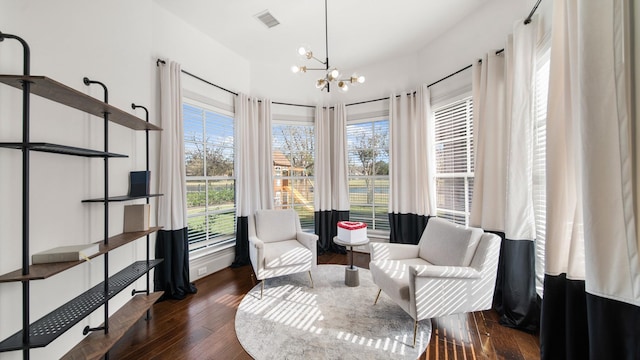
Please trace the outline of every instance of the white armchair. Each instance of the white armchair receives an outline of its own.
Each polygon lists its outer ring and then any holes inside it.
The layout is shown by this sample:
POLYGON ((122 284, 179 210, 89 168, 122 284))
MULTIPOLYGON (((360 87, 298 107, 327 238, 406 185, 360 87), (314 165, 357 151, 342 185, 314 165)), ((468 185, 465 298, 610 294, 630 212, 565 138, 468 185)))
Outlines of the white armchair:
POLYGON ((374 282, 379 288, 374 305, 378 301, 381 291, 385 293, 414 319, 414 333, 413 344, 415 347, 417 323, 421 320, 458 313, 486 310, 491 308, 495 285, 500 246, 500 239, 496 234, 486 233, 480 228, 465 228, 439 218, 430 218, 418 245, 387 243, 371 243, 371 254, 370 271, 374 282))
POLYGON ((248 225, 249 231, 249 251, 251 263, 257 279, 261 281, 261 299, 264 291, 264 279, 307 271, 313 288, 313 280, 311 276, 311 270, 317 268, 317 245, 318 235, 302 232, 298 214, 293 210, 257 210, 254 216, 250 216, 248 225))

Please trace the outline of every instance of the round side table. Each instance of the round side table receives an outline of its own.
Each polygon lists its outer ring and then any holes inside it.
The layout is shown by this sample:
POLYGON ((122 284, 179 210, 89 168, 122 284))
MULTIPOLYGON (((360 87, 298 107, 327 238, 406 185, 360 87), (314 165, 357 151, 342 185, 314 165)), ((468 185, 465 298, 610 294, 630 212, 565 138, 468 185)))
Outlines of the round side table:
POLYGON ((369 243, 368 237, 361 241, 357 242, 350 242, 344 241, 339 238, 336 235, 333 239, 334 243, 342 246, 349 247, 351 254, 350 259, 350 263, 345 269, 345 285, 352 287, 359 286, 359 279, 358 268, 353 265, 353 247, 358 246, 365 245, 369 243))

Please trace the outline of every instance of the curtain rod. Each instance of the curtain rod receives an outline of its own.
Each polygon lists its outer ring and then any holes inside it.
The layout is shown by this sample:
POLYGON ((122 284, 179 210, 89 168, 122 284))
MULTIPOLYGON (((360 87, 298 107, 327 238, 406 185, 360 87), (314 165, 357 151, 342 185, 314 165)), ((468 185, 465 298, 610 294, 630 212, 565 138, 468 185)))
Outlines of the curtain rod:
POLYGON ((524 21, 524 24, 527 25, 532 22, 532 18, 542 0, 538 0, 527 17, 524 21))
MULTIPOLYGON (((236 96, 238 95, 237 93, 222 87, 213 83, 182 69, 181 68, 181 72, 192 77, 217 88, 227 92, 236 96)), ((166 61, 161 59, 157 59, 156 64, 157 67, 161 63, 166 65, 166 61)))
MULTIPOLYGON (((235 92, 220 86, 200 77, 189 72, 185 70, 181 69, 181 72, 203 82, 207 84, 215 87, 219 89, 227 92, 238 97, 238 93, 235 92)), ((293 106, 304 107, 315 108, 315 106, 310 105, 298 104, 279 102, 272 102, 272 104, 284 105, 293 106)), ((156 66, 159 66, 159 63, 166 64, 166 61, 161 59, 157 59, 156 66)))
MULTIPOLYGON (((208 84, 232 94, 236 96, 238 95, 237 93, 217 85, 204 79, 199 77, 184 70, 180 70, 184 73, 208 84)), ((450 78, 472 67, 472 63, 426 86, 430 87, 450 78)), ((537 0, 529 14, 525 20, 524 19, 524 24, 527 25, 531 23, 533 16, 537 10, 542 0, 537 0)), ((376 99, 347 104, 345 106, 357 105, 380 101, 388 99, 388 97, 376 99)), ((301 107, 316 108, 312 105, 297 104, 277 102, 272 102, 272 104, 284 105, 301 107)), ((161 59, 157 59, 156 65, 159 66, 159 63, 165 64, 166 62, 161 59)), ((501 49, 495 52, 496 56, 497 55, 505 51, 501 49)), ((395 96, 400 98, 400 95, 395 96)), ((483 62, 480 59, 479 62, 483 62)))
MULTIPOLYGON (((433 86, 458 74, 472 67, 474 65, 470 64, 434 82, 427 85, 428 88, 433 86)), ((388 97, 370 100, 347 104, 345 106, 357 105, 374 102, 386 100, 389 98, 388 97)), ((495 52, 496 55, 498 55, 505 51, 501 49, 495 52)), ((415 90, 413 93, 408 93, 407 95, 415 94, 415 90)), ((396 95, 396 98, 400 97, 400 95, 396 95)), ((482 62, 482 60, 480 59, 477 61, 482 62)))

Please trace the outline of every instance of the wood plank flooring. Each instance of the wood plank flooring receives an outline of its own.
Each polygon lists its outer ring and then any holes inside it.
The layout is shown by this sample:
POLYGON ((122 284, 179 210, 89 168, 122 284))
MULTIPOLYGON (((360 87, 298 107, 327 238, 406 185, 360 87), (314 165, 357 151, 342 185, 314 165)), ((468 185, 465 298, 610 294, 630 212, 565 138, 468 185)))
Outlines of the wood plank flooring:
MULTIPOLYGON (((227 268, 197 281, 198 293, 179 301, 169 300, 158 303, 151 308, 151 320, 140 319, 109 354, 111 359, 175 359, 238 360, 251 359, 237 340, 234 322, 236 311, 243 297, 255 284, 251 277, 252 271, 250 265, 240 268, 227 268)), ((539 336, 500 326, 496 312, 492 310, 432 319, 433 331, 429 346, 419 359, 426 360, 508 359, 519 360, 539 359, 539 336)), ((327 254, 317 257, 320 264, 348 264, 347 255, 335 254, 327 254)), ((359 267, 368 268, 369 254, 355 252, 354 263, 359 267)))

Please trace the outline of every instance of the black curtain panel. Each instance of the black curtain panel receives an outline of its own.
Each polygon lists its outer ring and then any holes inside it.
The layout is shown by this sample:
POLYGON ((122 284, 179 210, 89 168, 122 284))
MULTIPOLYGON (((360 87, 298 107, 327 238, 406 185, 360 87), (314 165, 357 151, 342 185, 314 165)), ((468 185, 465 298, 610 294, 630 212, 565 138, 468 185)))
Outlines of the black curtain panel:
POLYGON ((154 277, 154 287, 155 291, 165 291, 161 299, 183 299, 189 294, 197 293, 197 289, 193 284, 189 282, 189 265, 188 242, 188 229, 184 228, 179 230, 161 230, 157 233, 155 249, 155 258, 164 260, 155 268, 154 277))
POLYGON ((411 214, 389 213, 390 231, 390 242, 394 243, 411 244, 418 244, 419 241, 427 225, 430 216, 411 214))
POLYGON ((587 293, 586 298, 586 304, 589 334, 589 359, 608 359, 635 360, 640 359, 640 307, 587 293))
POLYGON ((331 210, 325 210, 323 211, 315 211, 314 217, 315 219, 315 233, 319 236, 318 245, 318 254, 320 255, 327 252, 342 253, 342 254, 346 253, 345 247, 338 245, 333 242, 333 238, 337 235, 337 223, 340 221, 349 221, 349 211, 331 210))
POLYGON ((248 216, 237 217, 236 241, 235 254, 235 258, 231 266, 232 267, 237 267, 244 266, 250 264, 249 250, 248 229, 248 216))
POLYGON ((530 240, 515 240, 505 239, 505 234, 501 232, 491 232, 500 236, 502 240, 494 297, 494 308, 500 316, 499 324, 529 332, 535 332, 539 331, 540 307, 540 301, 536 292, 535 273, 535 243, 530 240))
MULTIPOLYGON (((540 341, 540 352, 542 360, 577 360, 590 359, 588 351, 590 341, 587 326, 587 307, 584 280, 571 280, 566 278, 566 274, 555 276, 545 274, 544 285, 544 294, 542 302, 540 341)), ((606 356, 601 359, 617 359, 619 358, 606 356)))

